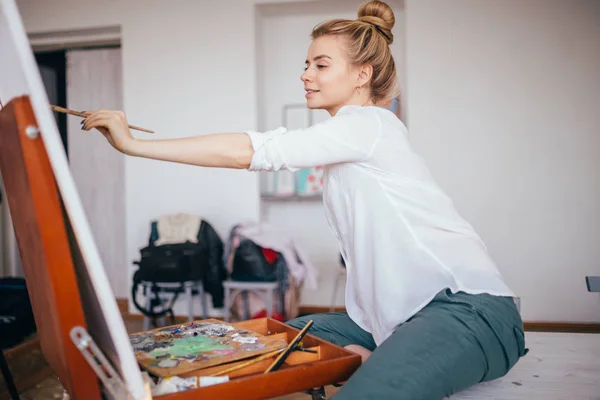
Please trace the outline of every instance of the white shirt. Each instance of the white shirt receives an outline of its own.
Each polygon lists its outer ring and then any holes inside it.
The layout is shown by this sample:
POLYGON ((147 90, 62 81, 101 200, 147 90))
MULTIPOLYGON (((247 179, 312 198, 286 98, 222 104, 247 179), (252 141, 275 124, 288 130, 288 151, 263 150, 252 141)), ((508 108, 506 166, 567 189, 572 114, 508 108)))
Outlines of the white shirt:
POLYGON ((294 170, 323 165, 324 169, 323 201, 329 225, 337 236, 347 270, 345 302, 348 315, 359 326, 371 334, 378 346, 392 334, 396 326, 404 322, 428 304, 439 291, 449 287, 453 292, 482 293, 515 297, 502 278, 485 245, 470 225, 457 213, 451 200, 434 181, 423 159, 414 152, 408 141, 406 127, 391 111, 379 107, 343 106, 336 115, 309 128, 289 131, 283 128, 263 133, 247 132, 255 152, 249 170, 260 171, 294 170))

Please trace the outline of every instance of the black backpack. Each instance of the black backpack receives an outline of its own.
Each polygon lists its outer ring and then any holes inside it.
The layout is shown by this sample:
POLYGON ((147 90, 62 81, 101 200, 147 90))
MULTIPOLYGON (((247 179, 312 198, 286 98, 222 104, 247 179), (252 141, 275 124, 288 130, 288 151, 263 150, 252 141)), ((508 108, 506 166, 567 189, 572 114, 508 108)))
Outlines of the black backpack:
POLYGON ((169 314, 174 324, 173 307, 178 297, 183 291, 183 281, 201 279, 203 258, 198 246, 189 242, 184 243, 168 244, 156 246, 150 245, 140 250, 140 260, 133 263, 139 266, 133 277, 132 298, 135 307, 145 315, 153 319, 165 316, 169 314), (150 293, 144 292, 144 297, 151 296, 151 304, 150 309, 139 303, 137 294, 142 282, 152 283, 150 293), (179 286, 172 288, 159 288, 155 283, 179 283, 179 286), (170 299, 167 303, 159 297, 159 293, 170 293, 170 299))
MULTIPOLYGON (((173 307, 179 295, 184 292, 184 281, 202 281, 205 292, 211 295, 214 307, 221 307, 223 303, 224 291, 222 283, 227 277, 226 269, 222 262, 223 252, 223 243, 214 229, 207 221, 203 220, 200 226, 197 243, 189 242, 155 245, 158 235, 156 220, 151 225, 151 232, 148 245, 140 250, 140 260, 133 263, 139 267, 134 274, 131 294, 134 305, 138 311, 153 319, 169 315, 174 324, 173 307), (142 282, 151 283, 150 288, 145 287, 144 297, 150 296, 151 303, 149 308, 138 301, 138 295, 142 282), (156 283, 180 283, 172 288, 158 287, 156 283), (158 294, 163 294, 163 300, 158 294)), ((197 294, 195 287, 191 293, 197 294)))
POLYGON ((188 242, 183 243, 167 244, 157 246, 151 245, 140 250, 140 260, 133 263, 139 266, 133 277, 134 283, 138 283, 142 281, 155 282, 181 282, 189 280, 198 280, 202 278, 204 259, 202 252, 198 245, 188 242))

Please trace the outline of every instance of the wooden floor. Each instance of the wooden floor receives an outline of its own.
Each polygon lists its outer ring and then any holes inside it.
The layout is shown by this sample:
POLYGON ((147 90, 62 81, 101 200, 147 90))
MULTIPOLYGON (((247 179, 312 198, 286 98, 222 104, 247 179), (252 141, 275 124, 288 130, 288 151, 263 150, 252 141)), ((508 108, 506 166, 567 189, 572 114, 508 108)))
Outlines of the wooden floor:
POLYGON ((537 332, 526 332, 526 346, 530 350, 505 377, 493 381, 480 384, 470 389, 450 397, 451 400, 475 399, 480 400, 543 400, 600 400, 600 334, 551 333, 537 332))
MULTIPOLYGON (((529 353, 519 361, 515 367, 504 377, 491 382, 482 383, 460 393, 450 396, 449 400, 600 400, 600 334, 553 333, 539 332, 526 332, 526 345, 529 349, 529 353)), ((287 400, 310 400, 309 396, 301 394, 295 394, 281 398, 287 400)), ((332 396, 338 389, 334 387, 326 387, 327 396, 332 396)))

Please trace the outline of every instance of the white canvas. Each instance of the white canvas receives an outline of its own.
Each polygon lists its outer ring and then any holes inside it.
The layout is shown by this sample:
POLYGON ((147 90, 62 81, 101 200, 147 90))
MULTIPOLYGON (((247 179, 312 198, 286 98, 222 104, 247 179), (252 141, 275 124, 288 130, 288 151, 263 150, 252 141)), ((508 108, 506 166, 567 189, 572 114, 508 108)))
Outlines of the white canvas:
POLYGON ((89 333, 120 374, 133 398, 140 399, 148 397, 138 365, 122 318, 100 257, 70 171, 66 156, 55 121, 44 88, 40 74, 19 13, 14 0, 0 0, 0 63, 2 70, 0 77, 0 99, 4 105, 15 97, 27 95, 31 98, 32 105, 50 161, 69 219, 67 226, 72 229, 72 237, 76 242, 75 248, 79 250, 79 254, 74 254, 76 271, 89 333))

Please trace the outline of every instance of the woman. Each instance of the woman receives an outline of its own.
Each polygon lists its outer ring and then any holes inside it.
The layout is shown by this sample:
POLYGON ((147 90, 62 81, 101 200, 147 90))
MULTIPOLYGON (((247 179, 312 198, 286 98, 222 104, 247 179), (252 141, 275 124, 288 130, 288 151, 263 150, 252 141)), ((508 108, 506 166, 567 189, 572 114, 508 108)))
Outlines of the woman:
POLYGON ((480 382, 503 376, 526 353, 522 322, 511 290, 506 286, 480 238, 455 210, 451 201, 435 183, 422 159, 414 153, 407 139, 405 126, 389 110, 376 106, 393 97, 396 84, 395 66, 389 47, 393 40, 394 15, 388 4, 373 0, 360 7, 357 20, 331 20, 314 28, 302 79, 309 109, 326 109, 332 118, 306 129, 217 134, 171 140, 136 140, 130 134, 123 112, 102 110, 92 113, 83 123, 83 130, 98 129, 116 149, 128 155, 210 167, 234 168, 261 171, 293 170, 324 165, 324 204, 328 220, 339 241, 340 249, 347 267, 346 313, 331 313, 298 318, 288 323, 300 329, 311 318, 314 322, 311 333, 360 354, 364 363, 337 393, 336 398, 377 399, 439 399, 480 382))

